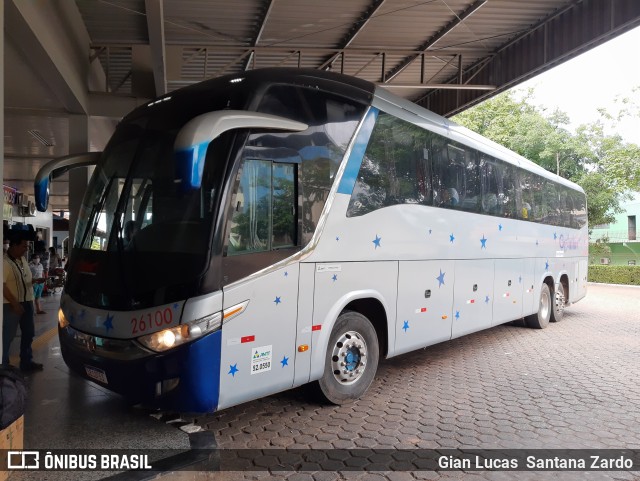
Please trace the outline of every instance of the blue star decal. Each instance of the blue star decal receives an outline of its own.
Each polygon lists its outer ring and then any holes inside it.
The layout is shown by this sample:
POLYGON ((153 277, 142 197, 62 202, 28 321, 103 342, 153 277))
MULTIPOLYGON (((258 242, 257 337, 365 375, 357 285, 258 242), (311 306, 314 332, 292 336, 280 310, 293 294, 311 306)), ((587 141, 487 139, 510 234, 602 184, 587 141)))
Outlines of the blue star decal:
POLYGON ((486 244, 487 240, 483 233, 483 237, 484 238, 480 239, 481 245, 481 249, 486 249, 486 244))
POLYGON ((539 244, 538 240, 536 240, 536 246, 540 245, 539 244))
POLYGON ((113 329, 113 315, 107 314, 107 316, 105 321, 103 324, 106 329, 107 333, 111 330, 113 329))
POLYGON ((233 365, 230 365, 230 369, 228 373, 229 374, 230 374, 234 377, 237 372, 239 372, 239 370, 237 367, 237 363, 233 365))
POLYGON ((339 241, 340 240, 339 236, 336 236, 336 241, 339 241))
POLYGON ((557 238, 557 234, 555 231, 553 235, 554 240, 558 239, 557 238))
POLYGON ((440 269, 440 275, 435 279, 437 279, 439 283, 439 288, 440 286, 445 284, 444 279, 445 273, 443 273, 440 269))
POLYGON ((284 277, 288 277, 288 273, 286 270, 284 273, 284 277))
POLYGON ((276 296, 275 300, 273 302, 277 305, 281 303, 281 298, 278 296, 276 296))
POLYGON ((523 277, 519 276, 519 283, 522 283, 522 278, 523 277))
POLYGON ((380 241, 381 243, 381 239, 376 233, 376 238, 372 241, 374 244, 376 249, 381 246, 380 241))
POLYGON ((332 277, 332 279, 334 282, 337 281, 337 274, 334 274, 332 277))
POLYGON ((499 231, 502 231, 503 229, 503 228, 502 224, 499 224, 498 227, 499 231))
POLYGON ((409 321, 407 320, 405 320, 402 328, 405 332, 405 334, 410 327, 409 326, 409 321))
POLYGON ((430 236, 432 233, 432 229, 429 229, 428 231, 430 236))
POLYGON ((546 272, 549 268, 549 264, 547 260, 545 263, 545 270, 546 272))
POLYGON ((288 360, 290 359, 285 356, 283 356, 283 358, 280 362, 282 365, 282 367, 288 366, 288 360))
POLYGON ((457 321, 460 317, 460 312, 458 311, 456 311, 455 317, 457 321))
POLYGON ((452 234, 454 233, 450 234, 450 243, 453 243, 455 239, 454 235, 452 234))
POLYGON ((490 300, 490 297, 487 295, 485 298, 485 303, 486 303, 488 304, 490 300))

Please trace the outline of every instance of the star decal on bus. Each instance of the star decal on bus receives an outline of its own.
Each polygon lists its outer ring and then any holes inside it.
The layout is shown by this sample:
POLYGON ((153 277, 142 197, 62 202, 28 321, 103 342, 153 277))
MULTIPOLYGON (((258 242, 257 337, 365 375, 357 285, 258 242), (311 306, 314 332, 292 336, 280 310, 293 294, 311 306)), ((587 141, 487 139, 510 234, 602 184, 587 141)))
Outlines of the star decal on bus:
POLYGON ((289 357, 283 356, 283 358, 280 362, 282 365, 282 367, 288 366, 289 357))
POLYGON ((235 374, 240 371, 239 370, 237 367, 237 363, 233 365, 230 365, 230 369, 228 373, 232 375, 232 377, 235 377, 235 374))
POLYGON ((553 235, 554 240, 557 240, 557 234, 555 231, 553 235))
POLYGON ((453 232, 449 237, 450 237, 450 243, 453 243, 455 239, 453 232))
POLYGON ((381 237, 379 237, 376 233, 376 238, 372 241, 374 244, 376 249, 381 246, 380 241, 381 243, 381 237))
POLYGON ((440 287, 445 284, 444 279, 445 273, 443 273, 440 269, 440 274, 437 278, 436 276, 437 281, 438 279, 439 285, 438 287, 440 287))
POLYGON ((111 330, 113 329, 113 320, 114 316, 109 314, 108 313, 105 321, 103 324, 106 329, 107 333, 111 330))
POLYGON ((490 297, 487 295, 485 298, 485 303, 486 303, 488 304, 490 300, 490 297))
POLYGON ((332 279, 334 282, 337 281, 337 274, 334 274, 332 277, 332 279))
POLYGON ((501 224, 498 225, 498 230, 501 231, 503 230, 503 225, 501 224))
POLYGON ((545 263, 545 271, 548 271, 549 267, 549 264, 548 259, 545 263))
POLYGON ((460 317, 460 312, 458 311, 456 311, 455 317, 457 321, 460 317))
POLYGON ((277 296, 276 296, 275 300, 273 302, 277 305, 279 305, 281 302, 281 297, 277 296))
POLYGON ((402 328, 405 332, 405 334, 410 327, 409 324, 409 321, 407 320, 405 320, 402 328))
POLYGON ((486 244, 487 240, 483 233, 483 237, 480 239, 481 245, 481 249, 486 249, 486 244))

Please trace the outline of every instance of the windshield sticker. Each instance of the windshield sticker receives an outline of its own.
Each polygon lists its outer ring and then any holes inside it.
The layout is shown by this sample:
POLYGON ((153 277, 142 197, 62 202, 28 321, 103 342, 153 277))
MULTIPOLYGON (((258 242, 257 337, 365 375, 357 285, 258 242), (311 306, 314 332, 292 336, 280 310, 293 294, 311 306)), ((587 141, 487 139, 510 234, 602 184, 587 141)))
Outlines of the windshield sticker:
POLYGON ((270 371, 272 363, 272 345, 265 346, 252 349, 251 358, 251 375, 256 374, 263 372, 270 371))

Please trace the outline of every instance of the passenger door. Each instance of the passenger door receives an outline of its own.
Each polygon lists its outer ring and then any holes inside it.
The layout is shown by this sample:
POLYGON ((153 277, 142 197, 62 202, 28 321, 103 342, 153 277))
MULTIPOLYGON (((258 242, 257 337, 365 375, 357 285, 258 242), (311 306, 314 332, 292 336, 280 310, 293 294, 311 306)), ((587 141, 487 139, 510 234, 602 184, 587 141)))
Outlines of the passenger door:
POLYGON ((299 263, 293 263, 276 268, 272 266, 299 250, 299 219, 297 213, 297 164, 261 159, 245 158, 240 167, 235 184, 226 230, 225 256, 223 260, 224 297, 223 304, 226 313, 231 313, 248 300, 245 310, 223 322, 222 336, 219 409, 227 407, 290 388, 294 381, 296 330, 298 301, 299 263))

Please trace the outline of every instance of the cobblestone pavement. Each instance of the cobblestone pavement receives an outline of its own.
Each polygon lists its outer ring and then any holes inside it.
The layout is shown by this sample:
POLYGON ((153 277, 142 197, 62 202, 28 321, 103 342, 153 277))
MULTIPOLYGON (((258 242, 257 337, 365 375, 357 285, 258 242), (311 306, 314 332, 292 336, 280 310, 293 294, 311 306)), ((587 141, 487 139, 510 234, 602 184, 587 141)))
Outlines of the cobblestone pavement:
MULTIPOLYGON (((356 403, 340 406, 324 405, 310 400, 305 389, 296 389, 197 419, 198 423, 213 432, 220 448, 299 448, 319 450, 361 448, 424 449, 447 448, 497 448, 501 449, 578 448, 640 449, 640 288, 589 284, 587 297, 567 310, 563 320, 541 331, 513 325, 501 326, 382 362, 375 380, 367 394, 356 403)), ((329 471, 310 465, 309 470, 293 472, 244 471, 213 473, 183 473, 174 475, 176 480, 243 479, 303 481, 345 479, 389 480, 430 479, 550 479, 559 480, 640 479, 640 472, 527 472, 329 471)), ((334 461, 333 470, 342 465, 334 461)))

